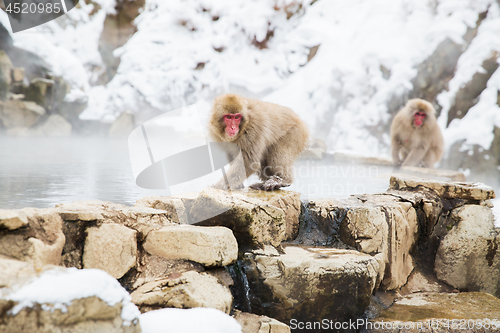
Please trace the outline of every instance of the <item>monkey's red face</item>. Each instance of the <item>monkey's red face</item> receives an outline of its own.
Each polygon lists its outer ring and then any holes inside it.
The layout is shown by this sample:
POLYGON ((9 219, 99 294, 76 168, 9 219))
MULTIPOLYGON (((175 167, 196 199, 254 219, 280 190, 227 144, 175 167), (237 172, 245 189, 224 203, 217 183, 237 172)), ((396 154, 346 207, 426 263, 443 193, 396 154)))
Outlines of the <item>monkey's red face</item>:
POLYGON ((226 125, 226 126, 225 130, 227 135, 232 138, 233 137, 234 137, 238 134, 239 130, 239 125, 241 121, 242 117, 240 113, 235 113, 237 114, 224 114, 223 118, 226 125))
POLYGON ((427 116, 425 112, 418 112, 414 114, 414 124, 417 128, 422 126, 422 125, 425 120, 426 116, 427 116))

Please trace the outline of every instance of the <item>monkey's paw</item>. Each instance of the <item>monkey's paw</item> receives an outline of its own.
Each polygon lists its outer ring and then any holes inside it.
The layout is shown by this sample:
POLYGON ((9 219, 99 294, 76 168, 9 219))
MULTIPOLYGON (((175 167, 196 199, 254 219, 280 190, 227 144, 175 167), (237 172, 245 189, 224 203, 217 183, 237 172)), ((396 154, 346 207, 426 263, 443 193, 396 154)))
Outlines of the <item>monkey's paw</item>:
POLYGON ((271 178, 262 183, 257 183, 249 186, 251 188, 259 190, 268 191, 277 190, 283 187, 287 187, 291 185, 290 183, 286 183, 283 179, 277 176, 272 176, 271 178))

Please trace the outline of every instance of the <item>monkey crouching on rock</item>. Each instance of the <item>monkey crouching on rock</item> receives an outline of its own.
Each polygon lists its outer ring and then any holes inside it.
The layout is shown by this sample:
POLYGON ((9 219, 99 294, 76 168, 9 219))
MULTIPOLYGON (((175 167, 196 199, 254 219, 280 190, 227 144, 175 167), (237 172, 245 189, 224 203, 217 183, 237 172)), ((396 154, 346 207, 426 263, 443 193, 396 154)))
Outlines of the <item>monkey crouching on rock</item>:
POLYGON ((307 146, 309 135, 308 129, 304 122, 289 108, 274 104, 246 98, 233 94, 225 94, 216 98, 212 107, 209 128, 210 135, 216 142, 227 142, 236 144, 242 154, 242 159, 237 159, 233 161, 226 175, 227 180, 221 179, 214 187, 223 189, 232 188, 242 188, 244 180, 256 172, 263 183, 252 184, 251 188, 268 191, 290 186, 293 181, 293 164, 295 160, 307 146), (244 169, 245 173, 237 172, 244 169))
POLYGON ((411 99, 407 103, 397 114, 393 120, 391 127, 391 137, 392 159, 394 164, 398 166, 418 166, 432 168, 436 162, 440 161, 443 153, 444 140, 436 120, 435 111, 434 107, 427 101, 420 99, 411 99))

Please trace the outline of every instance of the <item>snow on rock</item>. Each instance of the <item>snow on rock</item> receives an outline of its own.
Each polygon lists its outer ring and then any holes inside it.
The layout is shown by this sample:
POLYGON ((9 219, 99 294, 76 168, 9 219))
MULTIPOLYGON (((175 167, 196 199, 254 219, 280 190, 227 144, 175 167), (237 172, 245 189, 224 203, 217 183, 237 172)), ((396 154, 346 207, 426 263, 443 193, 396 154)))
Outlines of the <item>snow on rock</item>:
POLYGON ((145 313, 140 315, 140 321, 142 333, 197 333, 201 332, 208 333, 241 333, 241 327, 236 320, 223 312, 212 308, 204 308, 182 309, 166 308, 145 313))
POLYGON ((121 316, 125 325, 129 325, 139 318, 140 313, 136 306, 131 302, 131 297, 119 283, 118 281, 105 272, 97 269, 85 269, 81 270, 74 268, 70 268, 63 270, 55 269, 44 272, 39 277, 35 278, 30 282, 17 288, 13 287, 11 293, 1 296, 18 303, 12 310, 12 315, 15 315, 24 308, 29 307, 33 307, 35 303, 43 305, 45 310, 52 310, 59 309, 65 312, 66 306, 71 304, 72 300, 96 296, 111 306, 121 302, 123 307, 122 308, 121 316))
POLYGON ((496 228, 500 228, 500 198, 496 198, 496 199, 491 200, 494 206, 492 209, 495 221, 495 226, 496 228))

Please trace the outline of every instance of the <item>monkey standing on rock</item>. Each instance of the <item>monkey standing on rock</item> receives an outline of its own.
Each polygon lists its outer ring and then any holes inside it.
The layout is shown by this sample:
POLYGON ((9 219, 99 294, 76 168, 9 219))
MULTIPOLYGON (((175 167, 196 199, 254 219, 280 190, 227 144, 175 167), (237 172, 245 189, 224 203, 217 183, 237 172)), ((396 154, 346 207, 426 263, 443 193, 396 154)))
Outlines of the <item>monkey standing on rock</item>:
MULTIPOLYGON (((231 188, 241 188, 243 181, 251 175, 257 173, 262 182, 249 186, 256 189, 265 190, 273 190, 290 186, 293 180, 293 162, 306 147, 309 135, 307 127, 297 115, 289 108, 274 104, 246 98, 233 94, 225 94, 216 98, 213 105, 209 127, 210 136, 216 141, 233 143, 238 146, 242 154, 245 174, 238 173, 238 169, 242 169, 241 161, 232 162, 227 174, 227 180, 231 188)), ((218 188, 228 188, 223 178, 214 186, 218 188)))
POLYGON ((394 165, 411 166, 420 166, 430 168, 441 159, 443 152, 444 140, 436 120, 435 110, 429 102, 421 99, 411 99, 407 103, 397 114, 394 119, 391 126, 391 137, 392 157, 394 165))

